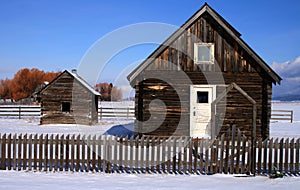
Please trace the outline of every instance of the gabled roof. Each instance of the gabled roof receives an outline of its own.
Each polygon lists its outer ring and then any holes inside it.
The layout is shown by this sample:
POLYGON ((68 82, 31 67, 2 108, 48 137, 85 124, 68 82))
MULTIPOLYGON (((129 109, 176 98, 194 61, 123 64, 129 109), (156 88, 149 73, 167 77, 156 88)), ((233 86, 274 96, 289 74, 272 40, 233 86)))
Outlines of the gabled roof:
POLYGON ((199 18, 206 13, 210 15, 232 38, 251 56, 268 75, 272 78, 274 83, 280 84, 281 77, 273 71, 269 65, 260 57, 240 38, 241 34, 233 27, 221 16, 213 9, 206 3, 190 18, 177 30, 165 41, 144 61, 127 76, 127 78, 130 82, 134 81, 139 74, 152 62, 153 58, 155 58, 163 52, 167 47, 165 47, 171 44, 199 18))
POLYGON ((71 76, 85 88, 89 91, 95 95, 99 95, 101 94, 94 89, 82 78, 76 73, 78 72, 70 72, 66 70, 63 72, 58 76, 51 82, 42 89, 39 93, 43 92, 45 90, 50 86, 57 80, 65 73, 69 74, 71 76))

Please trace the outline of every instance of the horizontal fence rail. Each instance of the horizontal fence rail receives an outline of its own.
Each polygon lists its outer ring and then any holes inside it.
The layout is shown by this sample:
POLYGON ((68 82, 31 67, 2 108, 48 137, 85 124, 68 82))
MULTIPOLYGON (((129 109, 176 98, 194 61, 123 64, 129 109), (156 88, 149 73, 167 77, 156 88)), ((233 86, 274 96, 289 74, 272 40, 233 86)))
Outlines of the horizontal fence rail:
POLYGON ((291 122, 292 124, 293 120, 293 110, 272 110, 271 115, 271 120, 287 120, 291 122))
POLYGON ((299 140, 289 139, 274 139, 256 142, 255 146, 241 134, 240 130, 234 128, 214 141, 207 139, 193 139, 189 137, 150 137, 144 136, 140 138, 129 137, 102 136, 60 135, 27 135, 7 134, 1 135, 0 144, 0 169, 5 170, 52 171, 82 171, 130 173, 145 173, 208 174, 222 173, 229 174, 249 174, 254 162, 255 173, 261 175, 271 174, 275 171, 279 171, 285 174, 291 174, 295 175, 299 174, 299 140), (254 147, 255 160, 252 160, 252 147, 254 147))
MULTIPOLYGON (((41 110, 40 106, 0 106, 0 116, 13 117, 18 117, 20 120, 22 117, 31 116, 40 116, 41 114, 41 110)), ((109 118, 124 118, 131 119, 135 117, 134 114, 134 108, 132 107, 121 107, 117 108, 109 107, 99 107, 98 111, 98 115, 100 119, 109 118)))

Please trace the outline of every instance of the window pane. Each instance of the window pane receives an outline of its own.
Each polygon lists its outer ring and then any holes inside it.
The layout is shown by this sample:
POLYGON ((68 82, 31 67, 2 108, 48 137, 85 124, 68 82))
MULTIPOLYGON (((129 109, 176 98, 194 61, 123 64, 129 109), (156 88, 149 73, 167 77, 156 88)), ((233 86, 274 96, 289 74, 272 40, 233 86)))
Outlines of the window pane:
POLYGON ((208 103, 208 92, 198 91, 197 94, 197 103, 208 103))
POLYGON ((70 105, 71 107, 70 103, 71 102, 62 102, 62 112, 70 112, 70 105))
POLYGON ((199 62, 204 61, 209 61, 211 60, 210 56, 211 58, 211 53, 210 55, 211 50, 211 46, 199 45, 198 48, 198 60, 199 62))

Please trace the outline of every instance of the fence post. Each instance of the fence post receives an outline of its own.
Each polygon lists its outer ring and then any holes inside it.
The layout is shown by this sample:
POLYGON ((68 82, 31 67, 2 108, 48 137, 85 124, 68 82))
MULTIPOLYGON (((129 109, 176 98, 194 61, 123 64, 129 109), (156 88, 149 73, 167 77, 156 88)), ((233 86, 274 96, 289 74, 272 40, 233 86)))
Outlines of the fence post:
POLYGON ((290 120, 292 124, 293 120, 293 110, 291 110, 291 120, 290 120))

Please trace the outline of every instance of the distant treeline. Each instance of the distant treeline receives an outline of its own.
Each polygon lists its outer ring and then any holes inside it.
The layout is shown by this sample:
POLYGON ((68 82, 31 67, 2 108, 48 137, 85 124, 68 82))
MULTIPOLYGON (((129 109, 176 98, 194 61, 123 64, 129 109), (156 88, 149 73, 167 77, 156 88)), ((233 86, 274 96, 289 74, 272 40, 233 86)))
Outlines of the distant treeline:
MULTIPOLYGON (((63 72, 59 71, 60 72, 46 72, 35 68, 31 69, 25 68, 20 70, 14 75, 13 79, 8 79, 8 78, 0 80, 0 99, 7 100, 11 100, 11 102, 18 101, 30 97, 34 93, 39 91, 46 82, 50 82, 63 72)), ((116 101, 122 99, 122 92, 120 88, 114 87, 112 83, 109 84, 105 82, 106 83, 100 83, 95 85, 94 87, 96 91, 100 92, 101 96, 100 95, 101 100, 106 101, 116 101)))
POLYGON ((13 101, 17 101, 25 98, 30 97, 31 94, 45 82, 50 82, 60 74, 62 72, 45 72, 35 68, 31 69, 25 68, 20 70, 15 74, 13 79, 9 79, 7 78, 3 80, 0 80, 0 97, 5 100, 9 99, 13 101))

